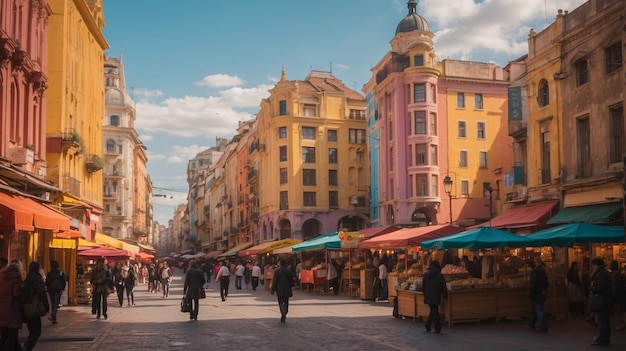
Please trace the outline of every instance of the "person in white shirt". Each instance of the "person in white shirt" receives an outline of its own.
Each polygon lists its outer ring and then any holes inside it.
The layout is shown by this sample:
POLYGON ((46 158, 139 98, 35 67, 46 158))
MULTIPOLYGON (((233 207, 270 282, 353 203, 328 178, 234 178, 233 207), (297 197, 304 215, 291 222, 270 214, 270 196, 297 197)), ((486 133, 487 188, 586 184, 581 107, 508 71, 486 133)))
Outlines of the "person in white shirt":
POLYGON ((235 281, 235 285, 236 289, 242 289, 242 283, 245 270, 245 268, 241 262, 239 262, 237 266, 235 268, 235 277, 236 277, 235 281))
POLYGON ((255 291, 259 284, 259 280, 262 274, 261 269, 257 262, 256 261, 253 267, 252 266, 251 277, 251 281, 253 289, 255 291))
POLYGON ((229 277, 230 275, 230 271, 228 267, 228 262, 226 261, 222 261, 222 265, 219 270, 216 276, 216 280, 219 281, 220 285, 220 294, 222 301, 226 301, 225 300, 228 295, 228 289, 230 281, 229 277))
POLYGON ((384 300, 383 301, 388 299, 388 283, 387 279, 388 275, 388 271, 386 265, 387 261, 386 257, 383 257, 383 259, 381 259, 378 271, 378 276, 380 283, 380 289, 382 290, 379 301, 380 300, 384 300))

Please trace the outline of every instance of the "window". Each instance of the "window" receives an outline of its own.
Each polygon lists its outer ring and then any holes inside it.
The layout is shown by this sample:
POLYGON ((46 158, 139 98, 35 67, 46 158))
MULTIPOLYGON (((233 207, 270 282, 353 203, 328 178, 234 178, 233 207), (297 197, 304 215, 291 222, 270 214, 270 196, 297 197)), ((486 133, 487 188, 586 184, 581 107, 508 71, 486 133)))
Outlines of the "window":
POLYGON ((111 115, 110 118, 110 125, 113 126, 120 126, 120 120, 119 116, 115 115, 111 115))
POLYGON ((426 134, 426 116, 425 111, 415 111, 414 114, 414 134, 417 135, 421 135, 426 134))
POLYGON ((335 209, 339 208, 339 203, 338 192, 336 191, 329 191, 329 206, 331 209, 335 209))
POLYGON ((590 128, 589 117, 587 116, 582 118, 577 119, 577 133, 578 143, 577 141, 578 148, 577 152, 578 160, 578 173, 579 177, 587 177, 591 176, 591 161, 590 128))
POLYGON ((481 121, 477 122, 477 138, 480 139, 484 139, 486 138, 485 134, 487 133, 485 131, 486 127, 485 122, 479 122, 481 121))
POLYGON ((414 146, 410 145, 409 146, 407 149, 407 158, 408 166, 413 166, 413 154, 412 149, 413 151, 413 147, 414 146))
POLYGON ((432 166, 436 166, 438 165, 437 150, 437 146, 435 145, 430 145, 430 163, 432 166))
POLYGON ((316 109, 316 105, 310 104, 304 104, 303 107, 303 115, 307 117, 316 117, 317 115, 316 109))
POLYGON ((316 206, 316 192, 303 192, 303 206, 316 206))
POLYGON ((306 186, 315 186, 316 184, 316 170, 314 169, 303 169, 303 185, 306 186))
POLYGON ((334 164, 338 163, 338 159, 337 148, 329 148, 329 163, 334 164))
POLYGON ((609 114, 611 126, 610 131, 610 163, 615 163, 622 162, 622 156, 624 153, 624 123, 623 106, 616 107, 611 107, 609 114))
POLYGON ((302 139, 309 140, 316 140, 316 128, 314 127, 302 127, 302 139))
POLYGON ((279 149, 279 162, 282 162, 287 161, 287 146, 280 146, 279 149))
POLYGON ((487 162, 487 152, 485 151, 479 151, 479 168, 486 168, 488 167, 487 162))
POLYGON ((365 144, 366 142, 365 136, 367 132, 363 129, 349 129, 349 143, 354 144, 365 144))
POLYGON ((469 180, 461 180, 461 196, 468 197, 469 195, 469 180))
POLYGON ((349 115, 349 119, 358 120, 364 120, 366 119, 364 110, 350 109, 349 115))
POLYGON ((467 129, 466 126, 466 122, 464 121, 458 121, 458 130, 457 134, 459 138, 466 138, 467 129))
POLYGON ((539 107, 544 107, 548 105, 549 105, 549 88, 547 80, 543 79, 539 82, 539 86, 537 99, 539 107))
POLYGON ((106 144, 106 151, 109 152, 115 152, 116 150, 115 146, 115 142, 113 140, 109 139, 106 144))
POLYGON ((280 184, 287 184, 288 182, 288 169, 286 168, 280 168, 280 184))
POLYGON ((576 72, 576 86, 580 86, 588 82, 589 81, 588 70, 588 63, 586 59, 579 59, 574 63, 576 72))
POLYGON ((436 101, 435 96, 436 98, 435 89, 435 85, 431 84, 428 85, 429 88, 428 101, 432 103, 435 103, 436 101))
POLYGON ((120 154, 120 156, 123 152, 123 147, 120 143, 120 145, 118 145, 118 154, 120 154))
POLYGON ((279 127, 279 139, 286 139, 287 137, 287 127, 279 127))
POLYGON ((428 196, 427 191, 428 190, 427 183, 427 174, 417 174, 416 177, 416 184, 417 196, 428 196))
POLYGON ((436 113, 432 112, 431 112, 430 111, 429 118, 429 135, 435 136, 436 135, 437 135, 436 115, 436 113))
POLYGON ((416 161, 416 165, 426 165, 426 144, 416 144, 415 147, 416 161))
POLYGON ((461 92, 457 93, 457 108, 465 108, 465 98, 464 93, 459 93, 461 92))
POLYGON ((287 101, 285 100, 280 100, 279 103, 279 115, 283 116, 286 115, 287 115, 287 101))
POLYGON ((543 123, 541 127, 541 145, 542 149, 541 170, 541 184, 546 184, 550 182, 550 171, 551 173, 550 165, 551 161, 550 148, 550 132, 547 123, 543 123))
POLYGON ((431 186, 430 196, 438 196, 438 176, 434 174, 432 174, 430 178, 431 178, 431 182, 430 186, 431 186))
POLYGON ((421 54, 417 54, 419 55, 414 55, 414 66, 420 66, 418 67, 424 66, 424 56, 421 54))
POLYGON ((328 171, 328 181, 330 186, 337 186, 338 184, 338 171, 336 170, 332 170, 332 169, 328 171))
POLYGON ((483 95, 481 94, 476 94, 474 95, 475 101, 475 109, 477 110, 481 110, 484 108, 483 105, 483 95))
POLYGON ((425 92, 425 85, 423 84, 414 84, 414 102, 418 103, 420 102, 424 102, 426 101, 425 92))
POLYGON ((389 125, 388 131, 389 135, 388 139, 391 140, 393 140, 393 136, 394 132, 393 127, 393 122, 391 121, 390 120, 389 125))
POLYGON ((338 137, 337 130, 328 130, 327 133, 327 138, 328 142, 336 142, 338 141, 338 137))
POLYGON ((315 151, 315 147, 302 147, 302 159, 304 163, 314 163, 316 162, 315 151))
POLYGON ((359 164, 363 164, 365 160, 365 151, 357 151, 356 154, 356 162, 359 164))
POLYGON ((288 191, 281 191, 280 194, 280 210, 284 210, 288 209, 288 191))
POLYGON ((621 46, 622 46, 621 42, 618 42, 605 49, 606 65, 606 73, 608 74, 617 70, 621 69, 622 65, 622 51, 621 46))
POLYGON ((460 150, 459 153, 459 167, 467 168, 468 166, 468 151, 466 150, 460 150))

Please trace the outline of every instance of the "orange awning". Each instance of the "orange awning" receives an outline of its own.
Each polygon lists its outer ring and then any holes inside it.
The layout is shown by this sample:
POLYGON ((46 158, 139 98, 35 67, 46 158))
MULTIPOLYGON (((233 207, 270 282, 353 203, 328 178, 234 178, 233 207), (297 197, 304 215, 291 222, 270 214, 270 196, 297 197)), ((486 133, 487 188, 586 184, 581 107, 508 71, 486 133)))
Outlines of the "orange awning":
POLYGON ((70 218, 52 209, 29 198, 23 197, 19 197, 26 207, 31 208, 34 216, 34 227, 40 229, 47 229, 56 232, 63 230, 64 231, 70 231, 70 218))
POLYGON ((69 239, 81 238, 82 235, 81 232, 76 230, 71 229, 68 231, 63 230, 57 233, 54 233, 54 237, 56 238, 69 239))
POLYGON ((33 220, 34 215, 31 209, 26 208, 18 198, 22 196, 7 194, 9 193, 0 192, 0 228, 7 230, 28 231, 34 231, 33 220))
POLYGON ((545 226, 547 221, 558 212, 558 201, 547 201, 510 208, 504 211, 504 213, 488 221, 476 226, 469 227, 466 229, 473 229, 482 226, 488 226, 493 228, 508 229, 541 226, 545 226))

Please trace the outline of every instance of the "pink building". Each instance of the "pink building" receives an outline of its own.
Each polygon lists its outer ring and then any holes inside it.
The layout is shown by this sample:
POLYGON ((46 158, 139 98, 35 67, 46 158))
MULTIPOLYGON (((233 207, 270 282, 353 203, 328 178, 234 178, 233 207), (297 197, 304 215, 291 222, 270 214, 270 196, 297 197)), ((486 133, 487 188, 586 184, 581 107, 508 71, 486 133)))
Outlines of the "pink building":
POLYGON ((45 100, 44 93, 47 87, 47 25, 51 10, 46 0, 29 0, 25 1, 0 1, 0 10, 0 160, 3 164, 16 166, 32 174, 44 176, 46 163, 45 157, 46 151, 45 100))

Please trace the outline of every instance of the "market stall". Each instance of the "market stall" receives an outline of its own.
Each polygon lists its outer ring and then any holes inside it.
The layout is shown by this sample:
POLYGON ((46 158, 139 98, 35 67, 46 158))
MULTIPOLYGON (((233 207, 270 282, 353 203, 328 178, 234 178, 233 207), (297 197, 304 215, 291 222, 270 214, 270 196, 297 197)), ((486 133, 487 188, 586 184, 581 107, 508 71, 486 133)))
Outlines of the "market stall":
MULTIPOLYGON (((510 248, 520 248, 537 245, 531 239, 504 231, 488 227, 479 227, 468 231, 421 242, 422 250, 481 249, 483 255, 480 259, 486 269, 481 278, 472 277, 465 268, 452 265, 447 265, 442 268, 442 272, 446 278, 448 289, 448 296, 442 303, 440 307, 446 324, 451 325, 461 321, 494 318, 519 317, 526 314, 528 310, 528 301, 523 289, 525 289, 527 272, 522 260, 509 260, 510 248)), ((406 313, 418 317, 425 317, 428 313, 428 308, 422 304, 423 298, 421 291, 421 279, 404 283, 402 289, 398 290, 398 306, 400 314, 406 313), (401 313, 400 309, 401 305, 405 308, 401 313), (415 306, 410 306, 412 300, 415 306)))

